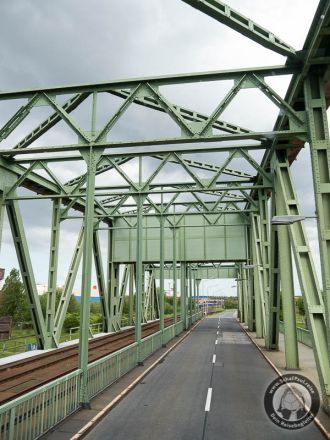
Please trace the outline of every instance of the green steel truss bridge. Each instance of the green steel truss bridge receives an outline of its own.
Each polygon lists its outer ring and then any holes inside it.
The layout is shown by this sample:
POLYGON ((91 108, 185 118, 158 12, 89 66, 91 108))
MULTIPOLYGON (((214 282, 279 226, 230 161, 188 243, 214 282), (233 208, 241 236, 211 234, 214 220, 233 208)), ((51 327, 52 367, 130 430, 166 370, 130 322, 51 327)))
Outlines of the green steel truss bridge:
POLYGON ((128 287, 130 302, 130 323, 134 322, 137 362, 141 361, 141 324, 151 318, 160 318, 160 333, 164 335, 164 279, 173 279, 173 291, 181 290, 181 310, 174 304, 174 321, 187 329, 194 313, 191 298, 197 294, 200 280, 210 278, 237 278, 240 320, 262 337, 268 350, 278 349, 280 296, 283 306, 287 368, 298 368, 298 363, 292 261, 293 256, 305 305, 325 410, 330 411, 330 147, 326 110, 330 101, 330 0, 321 0, 302 50, 296 50, 271 32, 219 0, 182 0, 187 4, 272 51, 287 57, 283 65, 127 79, 107 82, 0 92, 0 101, 15 101, 17 109, 0 129, 0 143, 20 128, 33 109, 44 105, 49 111, 49 116, 10 148, 0 146, 0 239, 4 214, 7 213, 39 347, 45 349, 57 347, 70 297, 80 264, 82 267, 82 290, 78 372, 79 376, 79 404, 88 404, 91 396, 88 387, 89 294, 92 282, 92 265, 95 264, 105 332, 120 330, 123 299, 128 287), (32 199, 51 200, 53 207, 49 263, 47 316, 42 315, 35 279, 36 268, 32 265, 19 204, 32 199), (323 289, 319 284, 290 168, 307 142, 310 151, 313 176, 323 289), (279 109, 271 131, 251 130, 222 119, 222 114, 241 90, 256 88, 279 109), (177 135, 170 137, 116 140, 111 135, 120 118, 131 108, 161 113, 171 118, 177 135), (231 81, 231 88, 210 114, 200 113, 198 109, 182 107, 165 97, 166 86, 231 81), (55 307, 61 224, 80 220, 82 224, 59 305, 55 307), (58 124, 65 124, 76 136, 76 143, 51 145, 42 143, 42 136, 58 124), (104 94, 121 100, 121 104, 102 127, 97 117, 98 98, 104 94), (86 169, 79 177, 63 182, 52 165, 78 163, 86 169), (270 77, 292 75, 284 100, 267 82, 270 77), (90 107, 90 128, 86 131, 75 119, 74 110, 87 103, 90 107), (163 177, 169 165, 187 178, 172 182, 163 177), (100 231, 108 231, 107 255, 101 255, 100 231), (110 178, 99 180, 111 171, 121 176, 123 184, 113 185, 110 178), (244 172, 231 164, 237 160, 250 166, 251 173, 244 172), (200 153, 212 153, 212 163, 196 160, 200 153), (258 150, 264 154, 260 162, 254 159, 253 153, 258 150), (134 176, 128 171, 130 163, 134 163, 134 176), (156 279, 160 284, 160 294, 156 295, 156 279), (124 268, 123 277, 119 277, 119 267, 124 268))

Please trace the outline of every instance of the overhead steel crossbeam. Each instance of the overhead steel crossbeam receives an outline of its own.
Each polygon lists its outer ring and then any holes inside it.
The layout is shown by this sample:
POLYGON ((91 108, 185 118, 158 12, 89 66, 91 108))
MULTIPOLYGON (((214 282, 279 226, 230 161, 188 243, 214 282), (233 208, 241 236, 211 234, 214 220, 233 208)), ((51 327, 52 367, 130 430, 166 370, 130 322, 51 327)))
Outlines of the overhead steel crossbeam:
POLYGON ((97 83, 80 84, 43 88, 28 89, 16 91, 4 91, 0 92, 0 100, 31 98, 37 93, 45 93, 49 95, 58 95, 74 93, 79 93, 108 92, 116 90, 129 89, 136 87, 140 84, 146 84, 148 83, 157 87, 169 85, 182 84, 190 84, 194 83, 227 80, 235 80, 240 78, 246 74, 253 73, 262 77, 288 75, 300 72, 301 67, 299 63, 290 65, 278 65, 262 67, 257 67, 194 73, 135 78, 133 79, 119 80, 97 83))
POLYGON ((227 4, 219 0, 181 0, 184 2, 217 20, 243 35, 267 48, 272 50, 284 56, 292 58, 297 58, 297 54, 294 48, 289 45, 271 32, 240 13, 232 8, 227 4))

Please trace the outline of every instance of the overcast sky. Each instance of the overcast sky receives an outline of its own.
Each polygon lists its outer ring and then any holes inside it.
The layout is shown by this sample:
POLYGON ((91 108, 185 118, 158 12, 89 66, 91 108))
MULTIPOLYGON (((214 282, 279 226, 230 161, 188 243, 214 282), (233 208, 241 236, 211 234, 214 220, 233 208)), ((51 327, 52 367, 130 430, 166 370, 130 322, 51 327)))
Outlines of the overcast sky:
MULTIPOLYGON (((56 0, 15 0, 2 2, 0 21, 0 89, 9 90, 153 75, 171 74, 267 65, 284 64, 285 58, 251 41, 178 0, 56 0)), ((270 30, 297 49, 301 49, 318 3, 314 0, 228 0, 228 4, 270 30)), ((36 268, 36 280, 40 283, 47 283, 50 223, 50 204, 46 202, 23 202, 22 207, 33 262, 36 268)), ((262 96, 253 95, 254 91, 244 90, 220 118, 257 130, 271 130, 278 110, 262 96)), ((233 83, 227 81, 222 84, 205 84, 194 86, 167 87, 162 91, 170 101, 210 114, 233 83)), ((157 137, 176 134, 172 122, 164 119, 164 115, 154 115, 148 109, 130 112, 118 125, 112 136, 116 139, 132 139, 146 135, 157 137)), ((292 167, 303 214, 314 215, 314 203, 308 147, 292 167)), ((77 221, 62 227, 59 285, 64 282, 66 270, 79 226, 77 221)), ((7 269, 18 266, 7 224, 5 220, 0 266, 7 269)), ((37 108, 26 123, 3 143, 8 149, 48 113, 48 108, 37 108)), ((72 135, 64 125, 60 124, 38 144, 63 142, 70 143, 72 135)), ((204 283, 204 292, 212 294, 234 294, 233 281, 218 283, 211 281, 204 283)), ((72 167, 60 165, 54 168, 63 181, 79 174, 83 169, 83 164, 72 167)), ((314 220, 308 220, 306 224, 317 266, 319 265, 317 235, 314 220)), ((100 101, 99 124, 107 120, 106 110, 113 110, 120 102, 114 98, 110 102, 100 101)), ((269 84, 284 97, 290 77, 269 79, 269 84)), ((0 101, 0 124, 4 123, 15 109, 0 101)), ((85 113, 77 111, 75 116, 82 126, 89 122, 85 113)), ((172 180, 180 178, 180 172, 172 168, 172 180)), ((126 169, 134 176, 135 170, 133 164, 126 169)))

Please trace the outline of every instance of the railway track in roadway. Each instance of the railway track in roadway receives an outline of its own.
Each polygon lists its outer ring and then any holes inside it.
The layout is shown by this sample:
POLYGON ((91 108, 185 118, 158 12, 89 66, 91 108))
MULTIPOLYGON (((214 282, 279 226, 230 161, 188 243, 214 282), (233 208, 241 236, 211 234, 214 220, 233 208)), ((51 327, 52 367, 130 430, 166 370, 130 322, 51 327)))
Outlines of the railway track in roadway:
MULTIPOLYGON (((57 349, 41 354, 0 366, 0 405, 18 397, 48 382, 77 369, 78 361, 78 343, 57 349)), ((118 332, 103 336, 98 337, 89 341, 89 363, 101 358, 135 342, 135 328, 130 328, 118 332)), ((158 331, 159 331, 159 320, 142 325, 142 337, 146 337, 158 331)), ((165 318, 165 327, 172 325, 173 319, 174 318, 165 318)))

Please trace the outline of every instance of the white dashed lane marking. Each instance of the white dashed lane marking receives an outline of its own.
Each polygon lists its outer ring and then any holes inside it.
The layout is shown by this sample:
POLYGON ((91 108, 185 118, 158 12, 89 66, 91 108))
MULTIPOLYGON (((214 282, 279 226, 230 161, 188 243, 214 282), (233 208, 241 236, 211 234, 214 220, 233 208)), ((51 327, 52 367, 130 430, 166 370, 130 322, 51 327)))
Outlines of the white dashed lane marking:
POLYGON ((210 410, 212 395, 212 388, 208 388, 208 391, 206 401, 205 408, 205 412, 209 412, 210 410))

